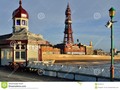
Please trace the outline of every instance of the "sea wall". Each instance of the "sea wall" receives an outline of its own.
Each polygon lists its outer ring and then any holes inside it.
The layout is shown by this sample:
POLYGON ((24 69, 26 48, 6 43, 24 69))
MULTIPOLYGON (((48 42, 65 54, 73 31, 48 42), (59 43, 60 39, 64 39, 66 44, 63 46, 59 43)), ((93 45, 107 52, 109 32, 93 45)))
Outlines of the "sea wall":
MULTIPOLYGON (((49 55, 42 55, 42 60, 58 60, 63 61, 68 60, 66 61, 71 60, 110 60, 111 58, 111 56, 107 56, 95 55, 73 55, 59 54, 51 54, 49 55)), ((115 56, 114 59, 116 60, 120 60, 120 56, 115 56)))

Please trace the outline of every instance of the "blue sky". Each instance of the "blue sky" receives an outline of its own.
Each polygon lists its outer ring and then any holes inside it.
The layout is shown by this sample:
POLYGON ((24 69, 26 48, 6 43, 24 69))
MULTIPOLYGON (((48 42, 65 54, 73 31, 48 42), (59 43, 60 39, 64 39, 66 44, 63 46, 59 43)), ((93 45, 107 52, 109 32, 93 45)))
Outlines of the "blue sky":
MULTIPOLYGON (((99 49, 100 48, 106 50, 104 51, 109 51, 110 47, 110 29, 106 28, 105 25, 108 20, 110 20, 108 13, 109 13, 108 10, 112 7, 114 7, 116 10, 116 15, 113 19, 118 21, 118 22, 114 24, 115 45, 115 46, 119 51, 120 49, 120 0, 22 0, 23 4, 23 8, 26 9, 29 14, 29 30, 34 33, 38 34, 42 34, 44 38, 53 44, 61 43, 63 40, 64 33, 63 35, 64 30, 65 12, 67 5, 68 1, 70 4, 70 5, 72 12, 72 19, 73 23, 72 25, 74 40, 76 42, 78 38, 81 43, 89 45, 89 42, 92 41, 95 49, 99 49)), ((13 32, 12 31, 12 13, 19 5, 19 0, 0 0, 0 35, 13 32)))

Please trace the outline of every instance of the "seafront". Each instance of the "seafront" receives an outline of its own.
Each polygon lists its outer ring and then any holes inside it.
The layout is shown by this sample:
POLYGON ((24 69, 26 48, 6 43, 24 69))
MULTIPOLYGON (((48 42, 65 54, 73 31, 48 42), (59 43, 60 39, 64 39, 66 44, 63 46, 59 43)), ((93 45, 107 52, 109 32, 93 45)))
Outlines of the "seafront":
MULTIPOLYGON (((106 60, 88 60, 90 61, 85 60, 73 61, 69 61, 65 60, 64 63, 60 61, 56 62, 53 64, 45 64, 34 62, 36 63, 27 66, 33 70, 27 71, 19 71, 19 69, 13 70, 11 70, 6 67, 0 67, 0 73, 1 71, 0 77, 0 81, 28 81, 33 82, 37 81, 41 82, 48 81, 77 81, 75 80, 84 81, 89 81, 87 80, 94 81, 98 80, 103 81, 109 81, 109 73, 110 65, 110 61, 106 60), (34 72, 35 68, 39 70, 43 70, 43 75, 38 75, 40 74, 36 71, 35 70, 34 72), (76 73, 78 75, 76 75, 72 73, 76 73), (73 79, 75 76, 76 80, 73 79), (33 68, 33 69, 31 68, 32 66, 33 68), (75 75, 74 77, 72 76, 75 75), (64 71, 64 75, 63 73, 64 71), (58 75, 60 76, 57 76, 58 75)), ((115 63, 115 77, 118 78, 119 78, 119 73, 120 61, 116 60, 115 63)))

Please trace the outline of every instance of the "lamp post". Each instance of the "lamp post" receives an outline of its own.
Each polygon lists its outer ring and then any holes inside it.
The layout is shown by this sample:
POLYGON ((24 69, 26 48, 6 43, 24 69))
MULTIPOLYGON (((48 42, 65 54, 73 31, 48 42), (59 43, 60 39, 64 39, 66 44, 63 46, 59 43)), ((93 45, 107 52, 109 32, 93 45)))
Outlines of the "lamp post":
POLYGON ((111 19, 110 23, 111 22, 112 23, 111 28, 111 60, 110 73, 110 80, 113 81, 114 79, 114 36, 113 23, 114 23, 113 18, 115 15, 115 10, 112 6, 112 9, 111 7, 109 11, 109 15, 111 19))

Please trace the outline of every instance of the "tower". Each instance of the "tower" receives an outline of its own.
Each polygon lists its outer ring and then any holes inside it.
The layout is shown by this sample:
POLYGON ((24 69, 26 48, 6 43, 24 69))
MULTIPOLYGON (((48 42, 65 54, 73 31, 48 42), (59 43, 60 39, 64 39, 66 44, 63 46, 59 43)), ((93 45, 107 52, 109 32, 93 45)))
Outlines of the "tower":
POLYGON ((28 32, 28 22, 29 16, 26 10, 25 9, 24 10, 22 6, 22 2, 23 1, 19 0, 19 7, 14 11, 12 15, 13 19, 13 33, 17 32, 23 29, 26 29, 28 32))
POLYGON ((65 12, 66 17, 65 24, 64 38, 64 39, 63 43, 66 44, 73 44, 74 42, 73 37, 72 33, 73 35, 72 29, 72 25, 71 14, 71 10, 68 2, 67 8, 65 12))
POLYGON ((93 46, 92 41, 90 41, 90 45, 88 46, 93 46))

